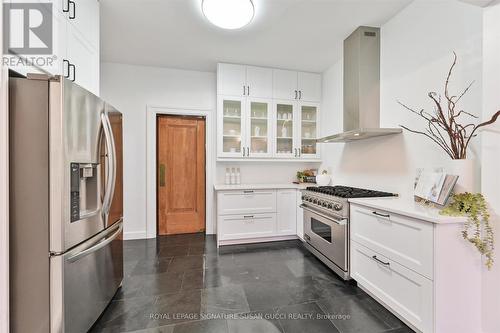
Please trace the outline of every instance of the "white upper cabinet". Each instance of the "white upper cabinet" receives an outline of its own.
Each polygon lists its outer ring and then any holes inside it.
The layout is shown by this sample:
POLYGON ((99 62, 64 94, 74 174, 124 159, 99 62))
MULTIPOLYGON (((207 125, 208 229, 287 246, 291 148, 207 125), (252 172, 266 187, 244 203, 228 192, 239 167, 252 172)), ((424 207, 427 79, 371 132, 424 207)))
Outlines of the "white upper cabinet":
POLYGON ((68 14, 68 21, 81 33, 83 37, 93 48, 98 49, 99 47, 99 3, 95 0, 63 0, 63 8, 68 14))
POLYGON ((321 99, 321 85, 322 87, 321 78, 321 74, 300 72, 298 74, 298 82, 299 100, 309 102, 319 102, 321 99))
POLYGON ((321 76, 316 74, 251 66, 220 63, 217 70, 218 158, 226 160, 231 159, 318 160, 320 156, 316 146, 316 140, 318 136, 318 127, 321 91, 321 76))
POLYGON ((259 67, 250 66, 246 66, 246 76, 247 92, 247 96, 253 97, 264 98, 273 98, 273 73, 272 69, 259 67))
POLYGON ((231 64, 218 64, 218 74, 217 87, 219 95, 240 96, 248 96, 262 98, 272 98, 272 69, 259 67, 231 64))
POLYGON ((273 71, 273 96, 275 99, 304 101, 311 102, 320 102, 321 98, 321 74, 300 72, 285 70, 275 69, 273 71))
POLYGON ((297 99, 298 95, 297 84, 297 71, 292 71, 277 69, 273 69, 273 98, 277 99, 286 100, 293 100, 297 99))
POLYGON ((219 95, 240 96, 246 96, 246 66, 242 65, 226 64, 218 64, 217 83, 217 90, 219 95))

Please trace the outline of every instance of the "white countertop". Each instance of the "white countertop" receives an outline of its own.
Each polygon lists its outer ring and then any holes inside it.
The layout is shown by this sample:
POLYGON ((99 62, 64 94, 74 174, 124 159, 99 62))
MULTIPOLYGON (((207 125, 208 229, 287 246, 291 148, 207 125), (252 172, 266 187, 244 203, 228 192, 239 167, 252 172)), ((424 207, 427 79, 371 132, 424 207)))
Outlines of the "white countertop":
POLYGON ((291 183, 276 183, 272 184, 242 184, 236 185, 214 184, 214 191, 241 190, 248 190, 269 189, 304 189, 310 186, 316 186, 316 184, 306 183, 297 184, 291 183))
POLYGON ((444 216, 439 214, 439 209, 415 202, 412 198, 362 198, 358 199, 349 199, 349 203, 358 204, 372 208, 394 213, 437 224, 464 223, 468 219, 465 217, 458 217, 444 216))

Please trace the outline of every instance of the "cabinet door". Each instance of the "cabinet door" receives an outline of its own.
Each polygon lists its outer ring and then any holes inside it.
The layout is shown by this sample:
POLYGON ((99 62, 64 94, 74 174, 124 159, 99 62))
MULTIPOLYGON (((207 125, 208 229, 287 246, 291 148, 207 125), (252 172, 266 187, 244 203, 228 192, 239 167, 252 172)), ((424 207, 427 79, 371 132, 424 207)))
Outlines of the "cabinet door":
POLYGON ((297 190, 293 189, 287 189, 283 190, 277 190, 277 233, 280 235, 296 235, 297 229, 296 221, 297 221, 296 217, 297 197, 296 199, 297 190))
POLYGON ((247 95, 251 97, 268 98, 273 98, 273 70, 268 68, 257 67, 251 66, 246 66, 246 75, 247 95))
POLYGON ((297 72, 293 71, 274 69, 273 72, 273 99, 294 100, 298 98, 297 77, 297 72))
POLYGON ((247 98, 246 115, 246 124, 247 124, 245 141, 247 145, 247 154, 249 151, 248 157, 270 157, 272 154, 272 138, 271 134, 272 130, 272 122, 271 118, 272 112, 272 100, 266 99, 251 98, 247 98))
POLYGON ((217 83, 217 90, 219 95, 242 96, 246 96, 246 66, 241 65, 229 64, 222 64, 218 64, 217 83))
POLYGON ((300 121, 299 126, 300 127, 298 132, 299 136, 299 156, 302 158, 307 158, 307 159, 319 157, 318 148, 316 142, 318 135, 319 104, 315 103, 309 103, 299 102, 298 108, 299 120, 300 121))
POLYGON ((67 25, 67 58, 72 65, 69 69, 69 78, 82 87, 97 95, 99 94, 98 88, 99 72, 99 56, 96 50, 87 42, 73 25, 67 25))
POLYGON ((321 80, 321 74, 310 73, 300 72, 298 74, 298 80, 299 100, 303 101, 312 102, 320 102, 321 98, 321 91, 322 87, 321 80))
POLYGON ((219 96, 217 109, 218 117, 218 128, 217 132, 218 140, 218 157, 244 157, 243 147, 245 147, 245 98, 237 96, 219 96))
POLYGON ((293 101, 289 101, 279 100, 274 102, 274 110, 273 114, 275 139, 274 150, 274 156, 284 158, 293 158, 298 157, 298 151, 296 141, 296 116, 297 118, 296 103, 293 101))
POLYGON ((69 23, 77 30, 78 30, 83 37, 92 47, 97 49, 99 46, 99 2, 96 0, 77 0, 69 1, 63 0, 63 6, 66 11, 67 9, 67 18, 69 23))

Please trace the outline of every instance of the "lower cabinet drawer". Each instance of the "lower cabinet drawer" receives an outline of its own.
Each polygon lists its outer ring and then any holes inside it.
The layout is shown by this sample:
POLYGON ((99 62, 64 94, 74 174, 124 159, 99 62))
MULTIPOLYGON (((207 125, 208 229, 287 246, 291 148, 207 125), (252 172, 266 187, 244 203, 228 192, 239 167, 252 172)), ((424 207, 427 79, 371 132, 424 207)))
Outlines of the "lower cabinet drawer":
POLYGON ((218 216, 218 236, 219 240, 229 240, 250 238, 269 237, 275 235, 276 231, 276 214, 248 214, 244 215, 236 215, 218 216))
POLYGON ((363 287, 387 306, 404 318, 418 329, 425 333, 433 332, 433 285, 432 281, 362 245, 351 240, 351 277, 355 280, 363 287))
POLYGON ((417 220, 388 212, 370 209, 356 205, 351 205, 351 240, 363 245, 399 263, 432 280, 433 276, 433 224, 417 220))
POLYGON ((217 196, 217 215, 237 215, 250 213, 255 214, 269 213, 276 212, 277 208, 276 194, 276 190, 243 190, 239 191, 229 191, 219 192, 217 196))

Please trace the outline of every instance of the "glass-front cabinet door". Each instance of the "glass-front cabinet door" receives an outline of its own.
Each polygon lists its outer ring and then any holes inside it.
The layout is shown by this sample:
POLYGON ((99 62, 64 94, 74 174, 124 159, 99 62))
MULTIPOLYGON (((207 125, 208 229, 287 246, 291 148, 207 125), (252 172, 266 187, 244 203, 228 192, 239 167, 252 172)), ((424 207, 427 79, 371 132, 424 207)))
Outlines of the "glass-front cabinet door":
POLYGON ((272 147, 271 149, 272 142, 270 132, 271 134, 271 117, 272 101, 265 99, 261 99, 247 98, 247 129, 246 131, 247 135, 246 139, 247 151, 250 158, 267 157, 271 156, 272 152, 272 147))
POLYGON ((245 136, 244 129, 245 131, 245 109, 244 98, 237 97, 219 96, 218 101, 219 114, 218 119, 218 129, 219 133, 218 138, 218 144, 219 156, 224 157, 244 157, 243 144, 245 136))
POLYGON ((319 119, 319 104, 313 103, 299 103, 300 125, 300 141, 299 154, 301 158, 314 158, 318 157, 318 149, 316 141, 318 137, 318 124, 317 120, 319 119))
POLYGON ((295 131, 296 133, 296 120, 297 116, 296 107, 296 103, 291 101, 276 101, 274 105, 274 113, 273 117, 274 121, 275 141, 274 148, 274 156, 284 158, 293 158, 298 157, 297 145, 295 131))

